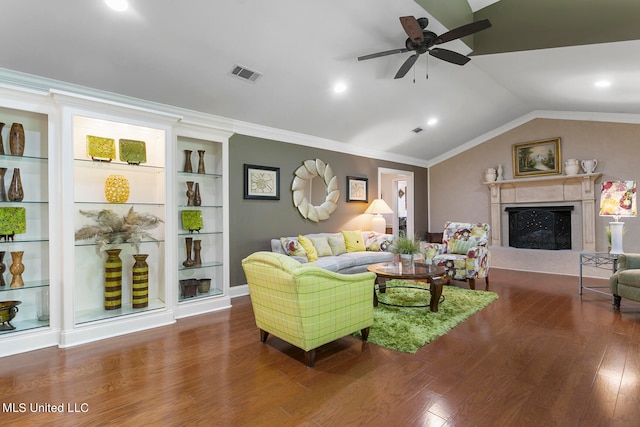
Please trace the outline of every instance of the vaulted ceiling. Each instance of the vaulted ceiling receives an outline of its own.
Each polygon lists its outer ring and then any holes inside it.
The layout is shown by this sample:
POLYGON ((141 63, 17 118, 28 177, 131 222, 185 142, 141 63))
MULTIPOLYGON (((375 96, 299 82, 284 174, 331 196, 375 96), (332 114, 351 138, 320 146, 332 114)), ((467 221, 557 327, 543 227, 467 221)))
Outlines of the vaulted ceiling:
POLYGON ((557 112, 559 117, 572 113, 623 115, 633 122, 640 113, 640 26, 633 20, 640 15, 640 2, 633 0, 606 2, 591 0, 447 0, 324 0, 319 2, 242 0, 232 1, 190 0, 182 3, 169 0, 129 0, 129 10, 115 13, 101 1, 71 0, 4 0, 0 40, 4 40, 0 58, 2 68, 220 116, 244 133, 268 134, 267 130, 284 130, 292 141, 298 137, 309 143, 419 165, 429 165, 536 111, 557 112), (355 59, 366 54, 403 47, 406 37, 398 17, 408 15, 430 18, 428 29, 438 34, 473 20, 489 18, 494 26, 474 36, 440 46, 471 56, 472 60, 462 67, 423 54, 403 79, 392 78, 410 52, 363 61, 355 59), (231 71, 237 64, 259 72, 263 75, 252 84, 232 76, 231 71), (338 95, 332 88, 340 81, 347 89, 338 95), (607 79, 612 85, 598 88, 594 82, 607 79))

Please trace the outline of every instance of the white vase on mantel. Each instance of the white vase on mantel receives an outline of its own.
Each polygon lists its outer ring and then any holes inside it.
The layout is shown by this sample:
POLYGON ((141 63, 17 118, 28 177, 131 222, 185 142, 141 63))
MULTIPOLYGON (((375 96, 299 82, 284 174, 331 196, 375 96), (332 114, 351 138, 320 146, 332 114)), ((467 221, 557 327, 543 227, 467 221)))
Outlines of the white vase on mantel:
POLYGON ((497 174, 496 169, 492 168, 488 168, 485 172, 485 181, 488 182, 492 182, 496 180, 497 176, 497 174))
POLYGON ((576 175, 579 173, 580 169, 580 161, 576 159, 569 159, 565 161, 565 174, 568 175, 576 175))
POLYGON ((598 163, 596 159, 592 159, 588 160, 582 160, 581 165, 585 173, 588 174, 594 173, 598 163))

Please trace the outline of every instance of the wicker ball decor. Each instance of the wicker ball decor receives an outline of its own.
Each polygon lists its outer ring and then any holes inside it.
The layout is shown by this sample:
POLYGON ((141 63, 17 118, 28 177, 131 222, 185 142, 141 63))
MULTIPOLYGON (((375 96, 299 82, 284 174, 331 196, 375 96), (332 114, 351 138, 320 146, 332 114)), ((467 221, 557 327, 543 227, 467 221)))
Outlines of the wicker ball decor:
POLYGON ((128 179, 122 175, 109 175, 105 182, 105 195, 107 200, 112 203, 123 203, 127 201, 129 197, 130 193, 130 187, 128 179))

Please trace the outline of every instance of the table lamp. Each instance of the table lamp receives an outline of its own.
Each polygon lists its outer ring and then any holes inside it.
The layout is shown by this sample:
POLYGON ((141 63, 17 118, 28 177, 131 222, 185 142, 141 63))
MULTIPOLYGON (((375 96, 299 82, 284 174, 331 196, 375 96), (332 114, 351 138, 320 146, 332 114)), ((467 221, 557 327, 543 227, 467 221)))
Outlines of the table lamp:
POLYGON ((619 221, 619 217, 633 217, 637 216, 636 198, 636 181, 607 181, 602 184, 600 210, 599 216, 609 216, 613 217, 615 221, 609 223, 611 240, 611 254, 623 254, 623 232, 624 222, 619 221))
POLYGON ((390 214, 394 212, 387 204, 383 199, 374 199, 370 205, 365 212, 367 214, 372 214, 375 216, 372 220, 372 231, 380 233, 386 233, 386 222, 382 214, 390 214))

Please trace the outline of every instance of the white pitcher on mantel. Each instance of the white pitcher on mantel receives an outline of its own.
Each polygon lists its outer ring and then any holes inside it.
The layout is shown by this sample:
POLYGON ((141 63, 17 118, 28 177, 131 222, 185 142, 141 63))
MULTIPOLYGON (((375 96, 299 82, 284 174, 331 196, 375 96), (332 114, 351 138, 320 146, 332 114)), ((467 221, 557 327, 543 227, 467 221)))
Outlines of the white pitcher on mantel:
POLYGON ((579 160, 575 159, 569 159, 565 161, 565 171, 566 175, 575 175, 579 173, 580 165, 579 160))
POLYGON ((593 159, 589 160, 582 160, 581 164, 583 169, 585 173, 590 174, 594 172, 596 168, 598 163, 596 159, 593 159))

